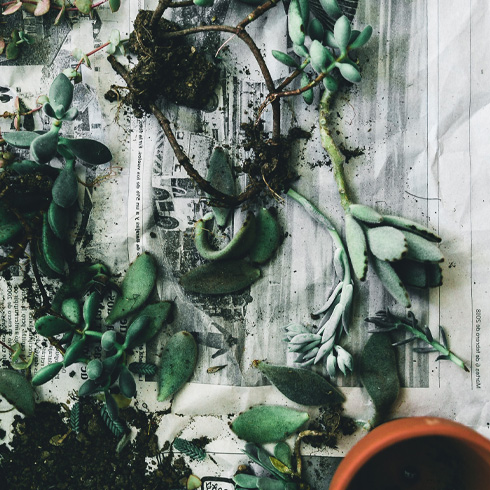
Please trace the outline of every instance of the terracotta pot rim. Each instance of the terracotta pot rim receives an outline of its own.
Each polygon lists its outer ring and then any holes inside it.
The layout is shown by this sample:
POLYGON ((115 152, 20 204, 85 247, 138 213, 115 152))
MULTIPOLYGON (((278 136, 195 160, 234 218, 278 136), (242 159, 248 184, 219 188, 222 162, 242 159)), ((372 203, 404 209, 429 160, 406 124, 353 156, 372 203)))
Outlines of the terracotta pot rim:
POLYGON ((364 464, 381 451, 397 443, 415 438, 435 436, 449 437, 467 443, 477 450, 490 454, 490 441, 475 431, 457 422, 438 417, 425 416, 423 417, 409 417, 392 420, 379 426, 365 436, 353 446, 340 464, 335 473, 330 486, 330 490, 346 490, 358 472, 364 464))

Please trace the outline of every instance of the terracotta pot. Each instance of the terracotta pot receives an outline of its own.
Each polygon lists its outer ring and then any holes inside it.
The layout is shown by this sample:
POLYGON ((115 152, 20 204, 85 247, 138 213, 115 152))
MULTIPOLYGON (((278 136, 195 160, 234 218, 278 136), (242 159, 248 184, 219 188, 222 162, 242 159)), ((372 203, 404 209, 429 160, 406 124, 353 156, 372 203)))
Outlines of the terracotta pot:
POLYGON ((490 441, 471 429, 452 421, 435 417, 409 417, 388 422, 376 428, 357 443, 347 454, 337 469, 328 490, 490 490, 490 441))

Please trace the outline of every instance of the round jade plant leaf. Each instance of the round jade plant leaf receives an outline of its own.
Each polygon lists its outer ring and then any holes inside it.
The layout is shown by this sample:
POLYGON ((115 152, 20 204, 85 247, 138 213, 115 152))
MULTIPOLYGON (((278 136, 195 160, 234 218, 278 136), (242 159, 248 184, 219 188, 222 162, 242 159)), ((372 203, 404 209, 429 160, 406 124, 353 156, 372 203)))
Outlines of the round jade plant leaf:
POLYGON ((49 95, 49 102, 52 107, 56 107, 60 105, 67 111, 72 103, 73 95, 73 86, 69 79, 61 72, 54 80, 50 86, 49 95))
POLYGON ((52 190, 53 201, 59 206, 63 208, 69 208, 75 203, 78 197, 78 182, 76 173, 74 167, 74 161, 67 161, 66 164, 54 182, 52 190))
POLYGON ((97 165, 107 163, 112 160, 112 155, 109 149, 103 143, 90 139, 78 139, 60 138, 60 147, 65 147, 74 155, 85 162, 93 165, 97 165))

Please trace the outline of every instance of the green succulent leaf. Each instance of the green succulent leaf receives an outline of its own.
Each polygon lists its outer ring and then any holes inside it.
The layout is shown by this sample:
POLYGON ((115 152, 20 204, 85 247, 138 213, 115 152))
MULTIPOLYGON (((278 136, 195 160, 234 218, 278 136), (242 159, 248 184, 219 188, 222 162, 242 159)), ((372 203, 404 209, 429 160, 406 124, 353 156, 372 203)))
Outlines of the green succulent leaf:
POLYGON ((20 54, 20 50, 18 45, 14 42, 9 42, 5 50, 6 58, 9 60, 14 60, 18 58, 20 54))
POLYGON ((318 40, 313 40, 310 46, 309 50, 312 67, 319 73, 327 73, 328 69, 328 65, 334 60, 327 48, 325 48, 318 40))
POLYGON ((95 290, 88 297, 85 301, 83 305, 83 309, 82 314, 85 326, 84 325, 84 330, 92 329, 95 323, 98 312, 100 308, 102 299, 99 291, 95 290))
POLYGON ((109 149, 103 143, 90 139, 78 139, 60 138, 59 145, 66 148, 74 155, 78 158, 92 165, 98 165, 110 162, 112 159, 112 155, 109 149))
POLYGON ((120 0, 109 0, 109 2, 110 8, 113 13, 119 10, 121 2, 120 0))
MULTIPOLYGON (((227 195, 232 196, 236 196, 236 188, 235 177, 226 150, 220 147, 216 147, 212 153, 209 162, 209 166, 206 178, 213 187, 219 191, 227 195)), ((218 226, 224 227, 226 224, 231 210, 229 208, 221 206, 213 206, 212 211, 218 226)))
MULTIPOLYGON (((306 104, 310 105, 313 103, 314 97, 314 93, 313 89, 309 89, 302 93, 302 95, 304 100, 306 104)), ((303 88, 309 84, 310 83, 310 79, 307 73, 303 72, 301 78, 301 88, 303 88)))
POLYGON ((416 234, 405 231, 401 231, 407 242, 408 247, 407 258, 410 259, 423 262, 442 262, 444 259, 443 254, 436 244, 416 234))
POLYGON ((394 349, 391 344, 391 340, 387 334, 377 333, 371 336, 365 345, 361 354, 359 370, 361 381, 373 401, 377 414, 376 418, 379 420, 385 417, 398 396, 400 386, 394 349))
POLYGON ((311 406, 340 403, 345 399, 342 393, 322 376, 308 369, 294 368, 269 364, 262 361, 254 361, 254 367, 258 368, 285 397, 299 404, 311 406))
POLYGON ((74 298, 69 298, 62 302, 61 311, 62 315, 70 322, 75 325, 79 325, 82 319, 82 311, 80 303, 78 299, 74 298))
POLYGON ((63 208, 70 208, 76 201, 78 197, 78 181, 74 166, 74 160, 67 160, 65 165, 56 179, 53 185, 52 190, 53 201, 59 206, 63 208))
POLYGON ((63 366, 63 362, 54 362, 56 363, 49 364, 40 369, 35 375, 32 379, 32 386, 39 386, 49 381, 55 377, 59 373, 63 366))
POLYGON ((351 64, 349 63, 337 63, 337 67, 338 67, 340 72, 345 79, 350 82, 355 83, 359 83, 361 80, 361 76, 357 68, 351 64))
POLYGON ((380 227, 368 228, 367 233, 366 233, 370 250, 378 259, 391 262, 401 260, 408 250, 407 241, 401 231, 389 226, 378 226, 380 227))
POLYGON ((281 441, 301 429, 309 419, 308 413, 297 411, 287 407, 279 406, 262 405, 253 407, 237 416, 230 426, 232 431, 241 439, 258 444, 262 444, 281 441))
POLYGON ((335 39, 334 34, 328 30, 326 30, 325 35, 324 43, 328 46, 335 49, 339 49, 339 46, 336 40, 335 39))
POLYGON ((50 0, 38 0, 37 5, 34 11, 34 15, 37 16, 41 16, 49 12, 50 6, 50 0))
POLYGON ((294 44, 299 45, 303 45, 305 40, 305 27, 301 11, 300 5, 298 0, 291 0, 288 12, 288 32, 290 37, 294 44))
POLYGON ((331 92, 334 92, 338 90, 338 82, 332 76, 328 75, 323 79, 323 83, 325 87, 325 88, 331 92))
POLYGON ((126 349, 133 349, 137 346, 143 344, 142 340, 143 334, 146 329, 150 323, 151 318, 143 315, 139 315, 130 325, 127 331, 125 339, 123 346, 126 349))
POLYGON ((363 29, 355 39, 355 40, 351 41, 351 43, 349 47, 351 49, 355 49, 359 48, 363 46, 368 42, 372 35, 373 30, 371 26, 369 25, 363 29))
POLYGON ((164 325, 172 310, 173 303, 169 301, 163 301, 151 304, 144 307, 140 312, 139 316, 148 318, 149 320, 144 330, 139 332, 138 337, 138 344, 141 345, 146 343, 158 334, 164 325))
POLYGON ((275 445, 274 450, 274 457, 278 460, 288 468, 292 469, 292 454, 290 446, 285 442, 280 442, 275 445))
POLYGON ((78 117, 79 112, 77 108, 73 107, 66 111, 63 116, 59 118, 60 120, 65 121, 72 121, 78 117))
POLYGON ((37 132, 31 131, 19 131, 15 132, 11 132, 3 134, 3 137, 7 143, 15 147, 25 149, 29 148, 33 141, 37 138, 41 136, 41 134, 37 132))
POLYGON ((47 265, 56 273, 63 276, 67 267, 64 256, 65 254, 64 249, 65 249, 63 241, 56 236, 49 225, 48 217, 45 213, 43 220, 42 241, 41 240, 42 248, 42 252, 47 265))
POLYGON ((247 489, 251 489, 258 488, 258 485, 259 477, 256 476, 243 473, 239 473, 232 477, 237 486, 243 488, 247 489))
POLYGON ((81 357, 86 346, 86 337, 83 337, 78 340, 74 342, 67 348, 65 353, 63 362, 65 367, 67 367, 72 364, 78 361, 79 358, 81 357))
POLYGON ((51 315, 45 315, 45 316, 38 318, 35 324, 35 328, 37 332, 41 335, 45 337, 52 337, 65 332, 73 330, 73 326, 68 322, 62 318, 51 315))
POLYGON ((60 105, 67 111, 72 103, 73 97, 73 86, 69 79, 62 73, 55 78, 50 87, 48 96, 50 103, 54 108, 60 105))
POLYGON ((354 272, 359 280, 363 281, 366 277, 368 262, 367 245, 364 232, 361 226, 350 213, 346 213, 345 218, 346 241, 350 258, 354 272))
POLYGON ((121 285, 121 293, 117 298, 111 311, 106 320, 109 325, 119 320, 125 316, 132 314, 142 307, 149 297, 156 283, 156 265, 154 259, 149 253, 145 252, 135 259, 128 269, 121 285))
POLYGON ((125 364, 122 364, 118 382, 122 394, 127 398, 132 398, 136 393, 136 384, 134 378, 132 374, 128 369, 125 364))
POLYGON ((281 239, 281 230, 276 218, 272 214, 270 211, 265 208, 261 208, 257 214, 256 219, 256 239, 249 252, 249 258, 254 263, 262 264, 267 262, 271 258, 278 247, 281 239))
POLYGON ((166 344, 162 353, 160 368, 158 376, 158 392, 157 401, 163 401, 169 398, 179 391, 190 378, 194 371, 197 360, 198 351, 196 341, 190 332, 182 331, 174 334, 166 344))
POLYGON ((295 68, 299 68, 299 64, 297 61, 287 54, 283 52, 275 50, 272 50, 272 54, 276 60, 277 59, 280 62, 287 66, 295 68))
POLYGON ((43 134, 32 140, 30 147, 30 154, 32 159, 38 163, 43 164, 50 162, 56 155, 59 138, 59 128, 53 126, 47 133, 43 134))
POLYGON ((351 204, 348 210, 356 219, 368 223, 377 224, 383 222, 383 216, 376 211, 372 208, 368 206, 360 204, 351 204))
POLYGON ((22 224, 9 207, 6 202, 0 200, 0 245, 3 245, 11 243, 19 236, 23 229, 22 224))
POLYGON ((23 375, 16 371, 8 369, 0 369, 0 394, 10 403, 15 406, 18 410, 26 415, 33 415, 35 409, 34 394, 32 386, 23 375))
POLYGON ((316 18, 315 18, 311 20, 311 21, 308 25, 308 34, 312 40, 317 40, 321 42, 323 41, 325 35, 325 31, 321 22, 316 18))
POLYGON ((60 239, 66 239, 70 225, 71 216, 71 212, 52 201, 48 209, 48 221, 51 228, 56 237, 60 239))
POLYGON ((441 242, 441 238, 430 229, 413 221, 398 216, 390 215, 383 215, 383 223, 393 226, 402 230, 411 232, 421 236, 430 241, 437 242, 441 242))
POLYGON ((89 379, 83 383, 80 387, 78 393, 80 398, 81 397, 90 395, 100 390, 100 388, 97 383, 93 380, 89 379))
POLYGON ((309 55, 308 49, 303 45, 299 45, 293 44, 293 49, 294 53, 301 57, 307 58, 309 55))
POLYGON ((285 488, 285 484, 281 481, 266 477, 260 477, 258 483, 258 490, 284 490, 285 488))
POLYGON ((392 266, 387 262, 380 260, 373 256, 372 266, 374 270, 386 289, 393 297, 399 303, 406 308, 408 308, 412 305, 408 294, 400 278, 396 273, 392 266))
POLYGON ((350 22, 346 16, 342 15, 336 22, 334 26, 334 34, 335 40, 341 51, 345 51, 347 47, 351 37, 351 27, 350 22))
POLYGON ((337 0, 320 0, 320 3, 325 12, 331 17, 335 19, 336 19, 342 15, 342 12, 338 4, 337 0))

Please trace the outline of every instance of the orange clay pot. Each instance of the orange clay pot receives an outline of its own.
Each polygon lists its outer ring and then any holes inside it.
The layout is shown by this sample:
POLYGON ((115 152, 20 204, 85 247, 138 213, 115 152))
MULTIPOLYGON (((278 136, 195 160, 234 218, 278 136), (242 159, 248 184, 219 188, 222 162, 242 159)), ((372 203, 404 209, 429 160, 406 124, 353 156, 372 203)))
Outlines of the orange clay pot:
POLYGON ((473 430, 453 421, 435 417, 410 417, 394 420, 380 425, 358 442, 347 454, 337 469, 328 490, 490 490, 490 441, 473 430))

